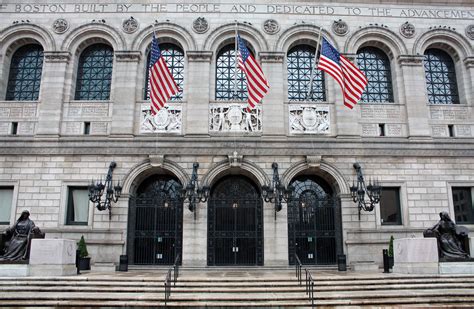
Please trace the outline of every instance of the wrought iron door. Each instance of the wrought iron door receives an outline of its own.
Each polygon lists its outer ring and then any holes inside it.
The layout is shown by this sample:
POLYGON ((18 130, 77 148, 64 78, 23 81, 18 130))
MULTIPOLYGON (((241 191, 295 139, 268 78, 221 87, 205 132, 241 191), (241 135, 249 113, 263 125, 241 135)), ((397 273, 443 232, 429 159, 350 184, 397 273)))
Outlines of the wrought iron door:
POLYGON ((140 186, 137 191, 137 197, 130 197, 129 218, 128 247, 129 260, 131 264, 142 265, 173 265, 176 255, 181 253, 182 249, 183 201, 179 194, 182 187, 180 183, 175 179, 167 176, 152 176, 146 180, 140 186))
POLYGON ((250 180, 241 176, 230 176, 222 180, 212 189, 208 204, 208 266, 239 265, 263 265, 263 202, 258 190, 250 180))
POLYGON ((331 193, 331 189, 315 178, 303 176, 296 179, 291 183, 295 189, 294 194, 288 205, 288 226, 289 248, 289 258, 290 264, 294 264, 294 253, 296 253, 303 264, 322 265, 326 265, 335 264, 337 255, 342 249, 340 227, 340 218, 338 198, 333 197, 331 193))

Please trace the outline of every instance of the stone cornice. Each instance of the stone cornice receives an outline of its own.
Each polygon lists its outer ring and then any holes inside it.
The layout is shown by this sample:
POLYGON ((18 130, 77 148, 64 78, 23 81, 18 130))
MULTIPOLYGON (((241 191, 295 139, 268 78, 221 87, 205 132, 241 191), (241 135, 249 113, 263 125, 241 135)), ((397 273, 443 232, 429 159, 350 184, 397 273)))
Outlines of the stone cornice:
POLYGON ((45 62, 68 62, 71 56, 71 53, 66 51, 46 51, 45 50, 44 55, 45 62))
POLYGON ((423 64, 424 56, 418 55, 399 55, 397 59, 399 64, 402 66, 422 66, 423 64))
POLYGON ((195 62, 210 62, 212 58, 213 52, 211 51, 186 51, 186 54, 188 58, 188 61, 195 62))
POLYGON ((474 57, 466 57, 463 62, 464 62, 465 66, 468 68, 474 68, 474 57))
POLYGON ((285 53, 283 52, 260 52, 259 54, 262 64, 263 62, 272 63, 282 63, 285 57, 285 53))
POLYGON ((115 51, 114 53, 117 61, 120 62, 138 62, 141 58, 141 52, 139 51, 115 51))

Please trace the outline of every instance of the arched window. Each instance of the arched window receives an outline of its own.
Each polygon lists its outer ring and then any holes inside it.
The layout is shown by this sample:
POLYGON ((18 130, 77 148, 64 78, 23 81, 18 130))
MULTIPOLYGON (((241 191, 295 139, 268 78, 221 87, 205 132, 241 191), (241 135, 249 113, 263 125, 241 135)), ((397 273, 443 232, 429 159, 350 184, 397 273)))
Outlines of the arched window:
POLYGON ((368 84, 364 92, 363 92, 361 100, 365 102, 394 102, 393 95, 390 61, 384 52, 376 48, 370 47, 366 47, 359 50, 357 56, 357 63, 360 70, 364 72, 368 80, 368 84))
POLYGON ((301 101, 305 100, 318 101, 326 101, 324 79, 324 75, 322 71, 318 70, 314 70, 312 88, 310 93, 308 96, 310 77, 311 79, 311 71, 314 67, 315 50, 312 46, 306 45, 298 45, 289 50, 287 57, 288 89, 288 100, 293 101, 301 101))
POLYGON ((80 56, 76 83, 75 100, 108 100, 110 96, 111 81, 113 64, 113 49, 109 46, 105 44, 94 44, 85 49, 80 56))
MULTIPOLYGON (((169 69, 177 85, 180 90, 177 94, 171 97, 170 100, 175 101, 182 100, 183 96, 184 74, 184 53, 182 49, 176 45, 168 43, 159 44, 162 56, 166 62, 169 69)), ((148 80, 149 78, 150 56, 150 52, 148 52, 147 60, 146 65, 146 73, 144 97, 145 100, 148 100, 149 96, 148 90, 149 88, 148 80)))
POLYGON ((244 74, 241 70, 237 68, 237 76, 235 79, 235 60, 235 48, 234 44, 229 44, 221 49, 217 54, 216 73, 216 100, 247 100, 247 82, 244 74))
POLYGON ((20 48, 13 54, 10 67, 6 96, 6 100, 26 101, 31 100, 31 101, 38 100, 41 80, 43 60, 43 50, 42 46, 35 44, 29 44, 31 45, 26 45, 20 48))
POLYGON ((459 104, 459 98, 454 63, 451 57, 444 51, 437 49, 426 49, 424 56, 424 61, 425 73, 429 103, 434 104, 459 104))

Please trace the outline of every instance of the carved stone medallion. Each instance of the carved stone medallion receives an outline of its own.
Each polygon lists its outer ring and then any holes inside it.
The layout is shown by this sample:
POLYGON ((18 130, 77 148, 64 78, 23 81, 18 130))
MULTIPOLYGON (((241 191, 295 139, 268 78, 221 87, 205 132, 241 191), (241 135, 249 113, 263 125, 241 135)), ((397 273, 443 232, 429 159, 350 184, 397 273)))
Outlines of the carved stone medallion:
POLYGON ((61 18, 54 20, 52 27, 54 32, 58 34, 60 34, 64 33, 68 30, 69 26, 69 24, 66 19, 61 18))
POLYGON ((466 34, 469 39, 474 40, 474 24, 467 26, 466 30, 466 34))
POLYGON ((128 19, 124 20, 122 24, 122 28, 124 32, 129 34, 133 33, 137 31, 139 27, 139 24, 137 20, 132 17, 131 17, 128 19))
POLYGON ((193 21, 193 30, 197 33, 201 34, 207 32, 209 28, 209 25, 207 20, 203 17, 199 17, 193 21))
POLYGON ((406 38, 412 38, 415 34, 415 26, 407 21, 400 26, 400 33, 406 38))
POLYGON ((349 31, 349 28, 346 22, 345 22, 340 19, 335 21, 334 21, 332 25, 332 31, 337 35, 342 36, 346 35, 349 31))
POLYGON ((277 21, 273 19, 268 19, 264 21, 263 28, 266 33, 272 35, 278 33, 280 29, 280 27, 277 21))

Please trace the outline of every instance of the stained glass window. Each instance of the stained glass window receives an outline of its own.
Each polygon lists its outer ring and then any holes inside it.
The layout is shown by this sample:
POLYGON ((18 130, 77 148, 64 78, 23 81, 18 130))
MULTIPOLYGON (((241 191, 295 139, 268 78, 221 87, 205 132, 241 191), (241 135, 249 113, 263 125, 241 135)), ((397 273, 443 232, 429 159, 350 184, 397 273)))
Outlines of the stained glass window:
POLYGON ((324 76, 323 72, 319 70, 313 70, 313 81, 311 90, 309 93, 309 86, 311 75, 311 71, 314 67, 315 48, 307 45, 298 45, 289 50, 287 57, 288 89, 288 99, 291 101, 302 101, 306 100, 315 101, 325 101, 326 97, 325 95, 324 76))
POLYGON ((366 47, 359 50, 357 56, 357 64, 360 70, 364 72, 368 80, 368 84, 364 92, 363 92, 361 100, 364 102, 394 102, 391 73, 390 62, 386 54, 382 51, 373 47, 366 47))
MULTIPOLYGON (((177 46, 169 43, 159 44, 161 52, 174 79, 180 91, 175 95, 170 98, 171 101, 177 101, 182 100, 183 96, 184 76, 184 53, 182 49, 177 46)), ((149 86, 148 81, 149 77, 150 57, 150 51, 147 57, 146 69, 146 73, 144 97, 146 101, 149 97, 148 90, 149 86)))
POLYGON ((43 49, 40 45, 30 44, 31 45, 26 45, 20 48, 13 54, 11 62, 7 88, 6 95, 6 100, 25 101, 30 101, 38 100, 41 80, 43 61, 43 49))
POLYGON ((217 56, 216 71, 216 100, 247 100, 247 84, 245 76, 241 70, 237 68, 237 76, 235 79, 235 57, 235 47, 233 43, 224 47, 220 50, 217 56), (233 92, 235 88, 236 92, 233 92))
POLYGON ((85 49, 80 56, 78 70, 76 85, 75 98, 77 100, 108 100, 110 97, 111 82, 113 65, 113 49, 109 46, 105 44, 94 44, 85 49))
POLYGON ((436 49, 429 49, 425 51, 424 60, 425 73, 429 103, 434 104, 459 104, 459 98, 454 64, 452 59, 446 52, 436 49))

